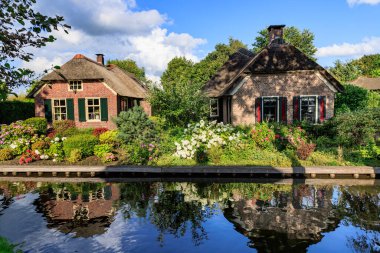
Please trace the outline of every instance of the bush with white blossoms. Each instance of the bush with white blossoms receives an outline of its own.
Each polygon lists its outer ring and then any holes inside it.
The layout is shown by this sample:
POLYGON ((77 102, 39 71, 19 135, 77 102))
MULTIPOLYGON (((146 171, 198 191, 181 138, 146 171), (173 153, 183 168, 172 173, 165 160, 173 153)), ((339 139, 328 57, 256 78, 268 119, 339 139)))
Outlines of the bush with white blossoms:
POLYGON ((202 119, 199 123, 191 124, 184 130, 185 137, 179 142, 175 142, 176 149, 175 156, 186 159, 190 159, 194 158, 195 153, 199 147, 203 146, 208 149, 215 146, 224 146, 228 144, 233 144, 238 143, 242 140, 243 135, 230 125, 219 123, 215 122, 217 121, 207 122, 202 119))

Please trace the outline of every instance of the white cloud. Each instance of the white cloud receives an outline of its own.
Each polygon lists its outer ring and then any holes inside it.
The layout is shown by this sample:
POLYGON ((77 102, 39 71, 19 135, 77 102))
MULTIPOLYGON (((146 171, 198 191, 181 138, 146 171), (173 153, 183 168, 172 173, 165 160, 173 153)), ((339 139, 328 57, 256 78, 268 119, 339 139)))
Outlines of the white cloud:
POLYGON ((379 4, 380 2, 380 0, 347 0, 347 2, 351 7, 355 5, 365 4, 374 5, 379 4))
POLYGON ((157 76, 161 74, 165 69, 169 61, 176 56, 183 56, 194 61, 198 61, 198 57, 193 54, 194 49, 201 44, 205 43, 206 40, 194 38, 188 34, 177 34, 173 33, 167 34, 167 29, 156 28, 149 35, 145 36, 131 37, 129 41, 134 51, 127 55, 127 57, 132 59, 144 66, 148 74, 157 76))
POLYGON ((206 40, 199 38, 195 38, 189 34, 169 32, 161 26, 170 22, 165 15, 160 13, 156 10, 138 10, 136 0, 58 0, 53 2, 46 0, 40 0, 38 8, 42 13, 52 15, 63 15, 66 23, 72 26, 69 34, 59 31, 53 33, 57 40, 45 47, 31 50, 35 55, 35 59, 27 63, 22 63, 23 67, 29 67, 35 71, 39 71, 50 68, 52 64, 59 65, 71 59, 75 54, 80 53, 94 59, 94 53, 104 53, 107 59, 122 59, 129 58, 133 59, 141 66, 145 68, 147 76, 157 81, 169 62, 175 56, 184 56, 194 61, 198 61, 197 53, 200 45, 205 44, 206 40))
POLYGON ((371 37, 369 38, 365 38, 362 42, 358 43, 348 43, 336 44, 324 47, 318 48, 317 57, 345 56, 358 57, 367 54, 372 54, 380 52, 380 37, 371 37))

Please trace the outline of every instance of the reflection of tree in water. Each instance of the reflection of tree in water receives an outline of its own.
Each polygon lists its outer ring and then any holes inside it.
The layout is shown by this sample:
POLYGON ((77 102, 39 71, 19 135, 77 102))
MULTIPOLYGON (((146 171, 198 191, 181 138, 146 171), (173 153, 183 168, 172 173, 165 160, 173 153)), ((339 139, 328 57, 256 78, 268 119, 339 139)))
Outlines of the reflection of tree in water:
POLYGON ((0 182, 0 215, 2 214, 4 210, 8 208, 14 201, 14 198, 22 198, 22 194, 23 195, 32 191, 36 189, 37 187, 37 183, 33 182, 0 182))
POLYGON ((138 217, 143 218, 147 216, 147 212, 149 205, 149 200, 155 193, 156 184, 145 182, 141 182, 137 183, 124 183, 119 185, 120 191, 121 210, 123 213, 125 218, 128 219, 135 215, 138 217))
POLYGON ((325 187, 317 187, 301 185, 286 189, 276 189, 271 185, 261 185, 262 190, 268 186, 267 194, 261 199, 259 194, 253 192, 249 195, 239 193, 239 191, 234 192, 228 206, 224 210, 225 217, 235 225, 235 229, 250 239, 249 246, 255 248, 260 252, 305 252, 308 246, 321 240, 322 236, 322 232, 330 231, 336 227, 339 222, 332 216, 332 206, 330 201, 332 194, 331 188, 325 187), (271 190, 273 194, 269 194, 271 190))
POLYGON ((80 183, 78 184, 47 184, 39 189, 40 197, 33 203, 37 206, 37 211, 43 213, 47 219, 49 228, 55 228, 64 233, 73 233, 77 237, 89 237, 98 234, 104 233, 111 223, 116 210, 113 204, 119 200, 119 191, 116 185, 95 184, 87 183, 80 183))
POLYGON ((335 207, 339 216, 340 216, 344 225, 352 224, 353 225, 361 228, 366 231, 366 235, 360 234, 356 234, 356 236, 351 236, 347 238, 348 244, 354 252, 380 252, 380 187, 376 186, 370 187, 353 186, 349 187, 340 187, 340 195, 335 207))
POLYGON ((202 224, 213 215, 212 209, 205 207, 199 202, 194 200, 188 202, 184 201, 184 194, 179 191, 165 191, 160 193, 156 202, 152 204, 150 217, 151 223, 155 225, 159 232, 159 239, 162 244, 163 242, 163 237, 164 233, 168 233, 172 234, 176 237, 184 236, 187 230, 190 229, 193 241, 195 245, 200 245, 203 240, 207 240, 207 233, 202 224))

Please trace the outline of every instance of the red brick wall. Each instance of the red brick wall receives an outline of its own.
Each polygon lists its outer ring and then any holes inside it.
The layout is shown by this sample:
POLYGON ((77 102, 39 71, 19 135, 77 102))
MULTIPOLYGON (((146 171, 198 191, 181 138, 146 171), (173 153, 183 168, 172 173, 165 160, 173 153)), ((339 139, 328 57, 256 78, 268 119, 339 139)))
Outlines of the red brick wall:
POLYGON ((74 114, 76 126, 80 128, 90 128, 105 127, 111 129, 117 128, 115 127, 117 126, 113 123, 112 118, 116 117, 118 113, 117 102, 117 95, 101 82, 84 81, 82 85, 83 85, 83 91, 77 91, 76 93, 68 90, 68 83, 55 83, 49 87, 48 85, 45 85, 41 91, 36 95, 35 100, 35 112, 36 116, 45 117, 44 104, 44 99, 58 99, 73 98, 74 102, 74 114), (102 98, 108 98, 108 121, 90 122, 79 122, 78 103, 78 98, 91 98, 89 97, 102 98))
POLYGON ((327 86, 323 77, 315 72, 307 71, 299 71, 294 72, 275 74, 252 75, 247 81, 232 98, 232 122, 234 125, 243 124, 254 124, 256 120, 255 117, 255 100, 257 97, 268 96, 282 96, 287 97, 287 119, 290 124, 293 120, 293 97, 303 95, 311 95, 326 96, 326 119, 333 117, 334 113, 334 99, 335 93, 327 86))

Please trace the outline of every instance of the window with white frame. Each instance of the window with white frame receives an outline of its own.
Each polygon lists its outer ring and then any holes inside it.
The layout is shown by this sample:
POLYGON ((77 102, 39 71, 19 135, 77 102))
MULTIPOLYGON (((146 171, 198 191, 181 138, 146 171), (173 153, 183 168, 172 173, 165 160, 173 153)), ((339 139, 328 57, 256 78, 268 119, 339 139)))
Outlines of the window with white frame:
POLYGON ((216 98, 212 98, 214 99, 210 99, 210 117, 219 117, 219 100, 216 98))
POLYGON ((82 81, 78 80, 74 80, 76 81, 69 81, 69 90, 72 91, 83 90, 82 81))
POLYGON ((66 99, 53 99, 53 120, 66 120, 67 118, 67 114, 66 99))
POLYGON ((278 101, 278 97, 263 97, 262 100, 262 120, 268 122, 277 122, 278 120, 278 106, 279 108, 278 101))
POLYGON ((92 120, 96 121, 99 120, 100 120, 100 99, 98 98, 87 98, 86 101, 86 110, 87 120, 91 121, 92 120))
POLYGON ((300 113, 300 117, 301 121, 307 121, 311 123, 316 123, 317 121, 317 97, 315 96, 301 96, 300 101, 300 109, 301 107, 300 113))

